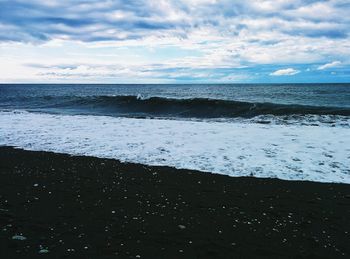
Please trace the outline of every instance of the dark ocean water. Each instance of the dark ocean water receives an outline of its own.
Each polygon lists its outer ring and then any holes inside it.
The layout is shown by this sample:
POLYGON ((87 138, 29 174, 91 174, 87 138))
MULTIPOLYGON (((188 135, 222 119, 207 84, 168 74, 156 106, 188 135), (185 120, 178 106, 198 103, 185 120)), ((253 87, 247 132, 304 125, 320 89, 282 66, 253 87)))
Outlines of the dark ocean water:
POLYGON ((269 85, 265 84, 251 85, 56 85, 40 85, 36 84, 26 85, 13 85, 1 84, 0 89, 0 110, 22 110, 52 113, 101 115, 131 117, 196 118, 233 118, 238 117, 249 118, 260 115, 305 115, 309 114, 318 115, 339 115, 350 116, 350 84, 293 84, 269 85))

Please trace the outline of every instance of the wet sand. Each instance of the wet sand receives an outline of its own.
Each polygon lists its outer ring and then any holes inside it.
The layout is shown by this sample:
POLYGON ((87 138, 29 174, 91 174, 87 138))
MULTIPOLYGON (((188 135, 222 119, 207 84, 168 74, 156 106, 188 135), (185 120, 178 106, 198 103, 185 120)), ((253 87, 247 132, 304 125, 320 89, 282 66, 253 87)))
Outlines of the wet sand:
POLYGON ((238 178, 164 167, 153 167, 134 164, 121 163, 115 160, 101 159, 90 157, 73 157, 68 155, 18 150, 6 147, 0 147, 0 258, 82 258, 93 259, 118 258, 350 258, 350 185, 289 181, 273 179, 238 178))

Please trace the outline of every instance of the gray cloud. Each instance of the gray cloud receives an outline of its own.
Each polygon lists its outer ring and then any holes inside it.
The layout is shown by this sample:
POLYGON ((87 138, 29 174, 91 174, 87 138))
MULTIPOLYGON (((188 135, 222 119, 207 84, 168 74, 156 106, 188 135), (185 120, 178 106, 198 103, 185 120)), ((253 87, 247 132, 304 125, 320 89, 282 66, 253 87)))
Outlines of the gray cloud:
POLYGON ((146 0, 94 0, 88 1, 76 0, 46 1, 0 0, 0 41, 39 42, 43 42, 53 39, 67 39, 87 42, 102 41, 117 41, 143 38, 151 35, 160 36, 169 35, 175 37, 187 37, 191 31, 206 27, 213 28, 217 33, 227 37, 239 35, 241 31, 255 32, 256 30, 275 31, 291 36, 300 35, 308 37, 347 38, 349 34, 350 23, 347 14, 350 10, 350 5, 343 1, 293 1, 287 0, 267 1, 239 1, 235 2, 227 0, 216 1, 200 0, 177 1, 173 0, 154 1, 146 0), (260 25, 254 24, 254 20, 261 21, 260 25), (273 24, 273 19, 278 22, 273 24))
POLYGON ((152 9, 148 1, 139 0, 125 1, 72 1, 64 1, 53 3, 49 5, 44 2, 36 1, 29 3, 17 0, 12 1, 0 0, 0 24, 2 28, 0 35, 1 40, 16 41, 45 41, 58 38, 69 39, 83 41, 109 41, 139 38, 153 31, 157 31, 170 30, 187 26, 179 21, 168 22, 163 14, 158 10, 152 9))

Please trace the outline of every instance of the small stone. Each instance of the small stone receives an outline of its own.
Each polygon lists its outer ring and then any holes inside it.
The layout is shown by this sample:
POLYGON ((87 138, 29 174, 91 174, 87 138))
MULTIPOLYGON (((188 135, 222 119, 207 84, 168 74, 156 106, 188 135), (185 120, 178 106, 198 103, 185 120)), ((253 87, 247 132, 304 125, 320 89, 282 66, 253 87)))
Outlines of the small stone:
POLYGON ((27 239, 27 238, 21 235, 15 235, 11 238, 14 240, 16 240, 23 241, 27 239))
POLYGON ((44 254, 49 253, 49 250, 47 249, 41 249, 39 252, 39 254, 44 254))
POLYGON ((186 226, 182 225, 178 225, 178 226, 181 230, 186 229, 186 226))

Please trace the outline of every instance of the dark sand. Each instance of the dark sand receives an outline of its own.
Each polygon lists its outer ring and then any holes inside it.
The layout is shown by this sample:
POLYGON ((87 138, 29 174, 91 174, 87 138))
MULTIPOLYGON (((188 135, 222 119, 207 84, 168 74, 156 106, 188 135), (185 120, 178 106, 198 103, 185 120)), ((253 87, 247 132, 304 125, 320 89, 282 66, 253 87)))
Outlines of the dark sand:
POLYGON ((150 167, 132 164, 124 164, 114 160, 100 159, 88 157, 73 157, 66 155, 41 152, 31 152, 2 147, 0 151, 0 259, 23 258, 80 258, 93 259, 116 258, 319 258, 350 258, 350 185, 284 181, 273 179, 237 178, 163 167, 150 167), (26 240, 12 240, 15 235, 26 236, 26 240))

